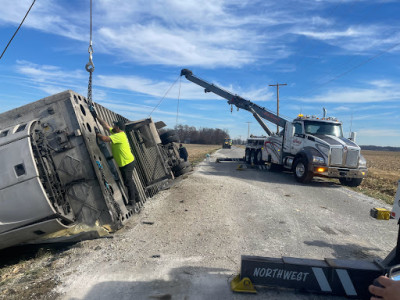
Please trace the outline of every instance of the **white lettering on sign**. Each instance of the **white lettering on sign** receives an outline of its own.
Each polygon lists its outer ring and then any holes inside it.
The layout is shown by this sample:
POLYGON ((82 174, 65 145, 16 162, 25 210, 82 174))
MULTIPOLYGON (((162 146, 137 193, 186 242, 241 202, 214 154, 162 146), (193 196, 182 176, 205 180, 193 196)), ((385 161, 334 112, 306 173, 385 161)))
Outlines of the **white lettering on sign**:
POLYGON ((261 268, 255 268, 254 271, 253 276, 256 277, 267 277, 280 279, 305 282, 307 277, 309 274, 308 272, 304 272, 290 271, 281 269, 261 268))

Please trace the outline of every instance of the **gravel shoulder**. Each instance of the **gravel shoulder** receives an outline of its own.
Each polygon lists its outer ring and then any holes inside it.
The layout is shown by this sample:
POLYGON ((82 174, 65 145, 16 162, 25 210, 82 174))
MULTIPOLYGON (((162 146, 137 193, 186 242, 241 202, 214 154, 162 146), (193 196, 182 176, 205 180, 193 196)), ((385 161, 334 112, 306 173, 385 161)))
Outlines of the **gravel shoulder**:
POLYGON ((363 259, 384 258, 395 245, 397 230, 395 222, 378 221, 369 217, 369 209, 376 206, 385 207, 383 203, 330 182, 318 179, 307 185, 297 184, 290 173, 265 171, 256 169, 238 169, 239 162, 214 163, 217 157, 242 157, 244 149, 233 148, 220 150, 215 153, 209 162, 203 161, 196 167, 194 172, 177 181, 173 187, 158 194, 147 202, 143 211, 132 219, 125 227, 108 238, 81 242, 61 252, 51 262, 46 275, 55 283, 50 293, 60 299, 251 299, 343 299, 329 296, 317 296, 284 290, 272 289, 260 289, 257 295, 238 294, 231 291, 229 281, 240 272, 240 255, 250 255, 274 257, 288 256, 319 259, 328 258, 363 259))

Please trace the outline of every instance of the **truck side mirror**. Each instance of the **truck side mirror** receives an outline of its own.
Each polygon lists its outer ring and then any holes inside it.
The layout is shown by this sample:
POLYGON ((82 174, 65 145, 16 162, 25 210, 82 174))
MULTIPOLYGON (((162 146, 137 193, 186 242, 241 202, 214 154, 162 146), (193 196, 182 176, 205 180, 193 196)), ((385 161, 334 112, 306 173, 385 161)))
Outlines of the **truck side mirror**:
POLYGON ((349 140, 353 141, 354 143, 356 140, 356 132, 351 132, 350 135, 349 140))

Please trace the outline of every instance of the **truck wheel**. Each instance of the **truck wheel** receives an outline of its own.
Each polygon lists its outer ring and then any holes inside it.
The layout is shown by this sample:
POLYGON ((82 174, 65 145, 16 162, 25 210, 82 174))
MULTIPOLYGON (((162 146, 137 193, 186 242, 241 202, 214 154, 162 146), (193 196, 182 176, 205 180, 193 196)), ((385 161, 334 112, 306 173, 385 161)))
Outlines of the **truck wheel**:
POLYGON ((170 131, 168 131, 160 135, 160 139, 163 140, 171 136, 176 135, 176 132, 172 130, 170 131))
POLYGON ((262 162, 262 153, 260 149, 256 151, 255 158, 255 163, 257 164, 261 164, 262 162))
POLYGON ((247 148, 245 152, 245 162, 249 164, 251 163, 250 157, 251 153, 251 150, 247 148))
POLYGON ((251 150, 250 157, 250 164, 253 165, 255 164, 255 151, 253 150, 251 150))
POLYGON ((172 136, 168 136, 168 137, 163 139, 162 142, 163 146, 164 145, 175 142, 176 143, 180 142, 179 141, 179 140, 178 136, 174 135, 170 135, 172 136))
POLYGON ((362 182, 363 179, 361 178, 339 178, 340 183, 345 186, 354 187, 355 187, 359 186, 362 182))
POLYGON ((177 165, 173 166, 171 169, 174 173, 178 171, 179 170, 183 169, 189 166, 190 166, 190 162, 186 161, 187 162, 183 161, 181 162, 177 165))
POLYGON ((312 180, 313 176, 313 173, 308 170, 308 165, 307 160, 303 158, 298 158, 300 159, 296 160, 294 167, 294 176, 298 182, 303 183, 308 183, 312 180))
POLYGON ((175 176, 178 177, 191 171, 192 171, 192 167, 190 166, 188 167, 187 167, 183 169, 179 170, 174 173, 175 176))

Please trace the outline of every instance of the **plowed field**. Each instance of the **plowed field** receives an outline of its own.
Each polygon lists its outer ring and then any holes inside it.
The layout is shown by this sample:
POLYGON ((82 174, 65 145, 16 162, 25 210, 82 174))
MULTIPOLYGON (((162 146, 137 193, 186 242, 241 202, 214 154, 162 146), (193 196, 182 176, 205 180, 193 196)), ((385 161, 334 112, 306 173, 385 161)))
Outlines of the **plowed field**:
POLYGON ((400 152, 380 151, 363 150, 362 153, 366 159, 369 171, 368 176, 356 190, 358 190, 373 197, 385 200, 387 203, 392 204, 400 178, 400 152))

